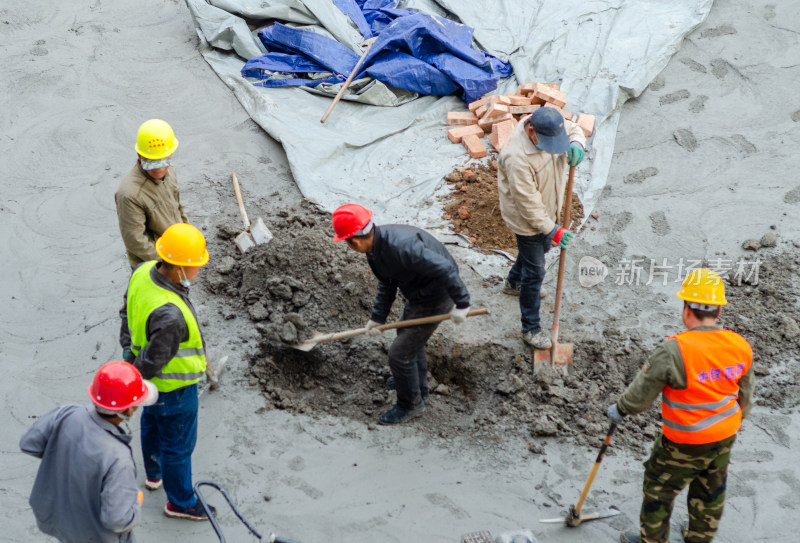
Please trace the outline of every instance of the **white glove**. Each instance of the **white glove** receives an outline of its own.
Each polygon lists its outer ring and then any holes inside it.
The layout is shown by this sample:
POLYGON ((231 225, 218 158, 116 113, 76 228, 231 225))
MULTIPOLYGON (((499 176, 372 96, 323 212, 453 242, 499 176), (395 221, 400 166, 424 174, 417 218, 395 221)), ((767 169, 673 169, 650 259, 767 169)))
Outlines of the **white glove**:
POLYGON ((467 315, 470 310, 469 306, 462 309, 457 308, 453 308, 450 313, 451 319, 455 325, 459 325, 464 323, 467 319, 467 315))
POLYGON ((365 335, 372 337, 378 336, 382 333, 382 329, 376 328, 382 325, 370 319, 366 324, 365 327, 367 331, 365 335))
POLYGON ((619 425, 624 422, 624 414, 620 412, 618 408, 616 403, 609 406, 607 412, 607 416, 612 423, 619 425))

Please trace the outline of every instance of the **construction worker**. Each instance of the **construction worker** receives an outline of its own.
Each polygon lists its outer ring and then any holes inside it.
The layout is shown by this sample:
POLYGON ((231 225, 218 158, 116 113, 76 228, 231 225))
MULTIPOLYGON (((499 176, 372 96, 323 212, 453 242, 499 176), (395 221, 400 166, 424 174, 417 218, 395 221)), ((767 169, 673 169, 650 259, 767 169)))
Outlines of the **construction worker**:
MULTIPOLYGON (((368 263, 379 283, 370 318, 366 324, 370 335, 377 335, 381 331, 374 328, 385 323, 399 288, 406 300, 402 320, 449 313, 454 324, 465 323, 470 304, 469 293, 460 277, 456 263, 442 244, 424 230, 408 225, 375 225, 372 219, 372 211, 352 202, 339 207, 333 213, 334 242, 345 241, 352 250, 366 254, 368 263)), ((439 323, 397 329, 397 336, 389 349, 389 363, 397 395, 397 403, 378 418, 382 424, 398 424, 422 415, 425 409, 424 401, 429 394, 425 345, 439 323)))
POLYGON ((115 197, 120 232, 126 248, 129 263, 132 269, 143 262, 154 260, 158 258, 154 242, 171 224, 188 222, 180 197, 179 187, 175 170, 171 163, 171 158, 179 144, 169 124, 159 119, 150 119, 139 127, 135 149, 137 153, 137 162, 121 181, 115 197))
POLYGON ((136 470, 130 445, 132 437, 128 422, 139 406, 151 405, 157 400, 158 392, 153 384, 143 380, 139 371, 126 362, 114 361, 105 364, 97 371, 87 391, 94 408, 74 404, 58 407, 41 416, 20 439, 20 450, 41 460, 29 501, 40 530, 64 543, 83 543, 89 541, 100 543, 134 542, 133 529, 141 516, 142 493, 136 486, 136 470))
POLYGON ((136 268, 130 280, 121 312, 120 342, 126 360, 130 362, 158 387, 160 395, 158 404, 143 409, 141 420, 141 440, 147 489, 153 491, 163 486, 168 500, 163 513, 169 517, 207 521, 207 513, 192 491, 191 457, 197 440, 198 398, 197 383, 204 377, 206 368, 205 345, 194 308, 188 296, 189 287, 209 258, 204 237, 198 229, 186 223, 179 223, 169 227, 155 244, 160 259, 143 263, 136 268))
POLYGON ((684 487, 689 486, 687 498, 689 521, 683 528, 684 542, 705 543, 713 540, 723 512, 728 464, 732 447, 743 418, 748 416, 751 407, 754 382, 751 346, 741 336, 718 325, 717 321, 726 302, 724 286, 718 274, 709 269, 696 269, 687 276, 677 295, 684 302, 681 315, 686 331, 669 337, 658 346, 617 402, 608 408, 608 418, 620 425, 626 416, 645 411, 661 393, 662 433, 656 438, 650 458, 644 463, 645 469, 639 532, 622 532, 621 543, 666 543, 669 539, 669 526, 674 500, 684 487))
POLYGON ((583 159, 586 140, 582 131, 576 124, 565 120, 555 108, 542 107, 521 120, 499 155, 498 166, 498 189, 501 214, 508 227, 516 236, 518 255, 505 281, 502 293, 519 296, 523 341, 537 349, 548 349, 552 346, 550 336, 540 328, 540 291, 545 275, 545 255, 554 244, 566 249, 573 234, 567 229, 570 218, 561 216, 564 201, 568 166, 577 166, 583 159))

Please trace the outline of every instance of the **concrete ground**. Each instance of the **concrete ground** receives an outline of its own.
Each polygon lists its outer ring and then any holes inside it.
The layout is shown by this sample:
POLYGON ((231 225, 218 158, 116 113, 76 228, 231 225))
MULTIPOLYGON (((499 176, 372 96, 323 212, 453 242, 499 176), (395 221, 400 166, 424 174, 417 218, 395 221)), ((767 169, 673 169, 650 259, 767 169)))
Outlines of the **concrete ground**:
MULTIPOLYGON (((86 387, 99 364, 120 357, 117 314, 129 274, 117 228, 113 200, 118 180, 134 164, 133 140, 137 126, 146 118, 161 117, 172 123, 181 145, 175 159, 185 204, 194 223, 213 233, 218 215, 235 211, 229 173, 237 171, 254 212, 300 202, 282 149, 253 123, 196 51, 196 38, 185 6, 179 1, 102 2, 57 6, 42 0, 10 0, 0 10, 3 61, 0 163, 7 181, 1 190, 0 355, 3 433, 0 439, 0 541, 41 541, 27 499, 39 462, 18 452, 18 438, 38 415, 62 403, 84 403, 86 387)), ((572 529, 538 524, 540 518, 556 517, 578 497, 597 450, 556 441, 546 442, 544 455, 530 455, 520 434, 492 446, 421 436, 413 427, 369 429, 359 422, 264 411, 261 395, 246 382, 244 355, 249 345, 232 343, 224 328, 207 331, 211 347, 233 357, 222 388, 201 399, 199 441, 193 460, 195 478, 219 481, 254 525, 303 542, 455 542, 467 531, 490 530, 493 534, 523 526, 533 529, 539 542, 614 541, 618 531, 637 524, 643 459, 615 449, 600 468, 586 507, 619 506, 621 516, 572 529)), ((720 0, 646 93, 624 106, 608 187, 596 210, 569 258, 592 256, 612 264, 638 257, 675 266, 680 259, 739 256, 743 239, 760 237, 775 224, 780 249, 800 237, 796 215, 800 192, 792 161, 799 142, 800 103, 797 98, 800 17, 790 1, 720 0)), ((800 419, 795 408, 777 411, 756 407, 733 451, 726 512, 716 540, 731 543, 746 541, 795 542, 798 527, 800 419)), ((604 283, 583 289, 571 273, 566 300, 581 307, 583 332, 592 333, 613 316, 621 332, 636 330, 653 342, 680 329, 673 274, 667 285, 616 285, 613 265, 604 283)), ((217 541, 209 525, 165 519, 163 491, 146 494, 144 521, 135 531, 140 541, 217 541)), ((229 541, 252 541, 232 514, 222 509, 221 521, 229 541)), ((673 526, 687 515, 682 502, 676 508, 673 526)), ((200 312, 216 312, 199 292, 200 312)), ((575 315, 569 315, 561 330, 576 330, 575 315)), ((513 302, 496 302, 515 312, 513 302)))

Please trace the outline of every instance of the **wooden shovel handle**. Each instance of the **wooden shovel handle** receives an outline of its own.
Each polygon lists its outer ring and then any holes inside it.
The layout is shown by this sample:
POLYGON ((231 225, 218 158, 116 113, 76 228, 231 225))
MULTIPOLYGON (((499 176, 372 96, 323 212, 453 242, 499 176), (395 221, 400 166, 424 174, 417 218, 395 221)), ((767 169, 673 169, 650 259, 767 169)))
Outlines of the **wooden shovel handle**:
POLYGON ((372 38, 372 40, 368 43, 367 47, 362 54, 354 68, 351 71, 348 77, 336 95, 321 119, 320 122, 324 123, 334 108, 340 100, 346 90, 349 86, 372 46, 376 38, 372 38))
POLYGON ((245 209, 238 181, 237 175, 232 171, 232 176, 234 187, 235 193, 240 211, 242 215, 245 229, 250 229, 250 222, 245 209))
MULTIPOLYGON (((382 331, 419 325, 445 321, 451 319, 450 313, 407 320, 381 325, 376 328, 382 331)), ((367 330, 366 327, 352 330, 324 335, 316 337, 311 339, 318 343, 339 340, 366 334, 367 330)), ((467 317, 491 314, 488 309, 482 308, 469 311, 467 317)))
MULTIPOLYGON (((563 280, 566 262, 566 249, 560 248, 559 261, 555 302, 553 313, 553 325, 551 331, 551 341, 553 345, 553 356, 550 360, 554 360, 555 346, 558 340, 559 321, 563 287, 563 280)), ((568 231, 571 224, 571 205, 574 180, 575 167, 570 165, 565 197, 566 213, 566 218, 562 218, 562 222, 566 225, 565 227, 568 231)))
POLYGON ((608 447, 612 436, 617 427, 616 423, 611 423, 608 431, 594 464, 577 503, 573 509, 577 518, 579 519, 581 510, 590 488, 603 458, 608 447))

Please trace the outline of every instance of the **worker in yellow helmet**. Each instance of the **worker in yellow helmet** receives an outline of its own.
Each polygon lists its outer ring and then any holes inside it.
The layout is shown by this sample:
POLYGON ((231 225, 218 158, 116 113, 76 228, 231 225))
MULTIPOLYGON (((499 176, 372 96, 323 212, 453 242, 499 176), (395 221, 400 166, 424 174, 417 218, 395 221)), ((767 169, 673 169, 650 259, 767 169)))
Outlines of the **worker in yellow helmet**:
POLYGON ((120 232, 126 248, 129 263, 133 269, 143 262, 154 260, 158 257, 155 247, 155 242, 172 223, 189 222, 181 202, 178 182, 171 158, 178 146, 178 142, 170 125, 159 119, 150 119, 139 127, 135 148, 137 155, 137 162, 121 181, 116 194, 115 199, 120 232))
POLYGON ((159 389, 159 403, 143 409, 141 420, 141 439, 147 490, 156 490, 163 485, 167 498, 164 514, 170 517, 194 520, 207 520, 208 513, 192 491, 191 458, 197 438, 198 396, 197 383, 205 376, 206 366, 205 345, 195 310, 188 296, 190 286, 209 259, 204 237, 198 229, 185 223, 171 225, 155 243, 159 259, 146 262, 137 267, 131 277, 121 312, 120 342, 125 360, 131 363, 159 389))
POLYGON ((743 418, 748 416, 751 407, 754 384, 751 346, 743 337, 716 324, 726 302, 724 284, 717 273, 709 269, 696 269, 688 275, 677 295, 683 301, 682 320, 687 329, 666 339, 658 346, 617 402, 608 407, 608 417, 614 424, 621 424, 625 416, 643 412, 661 395, 662 432, 657 436, 650 458, 645 462, 644 488, 639 530, 621 533, 621 543, 667 543, 674 500, 685 486, 689 486, 687 501, 690 521, 683 526, 683 540, 689 543, 712 542, 724 508, 727 471, 731 450, 743 418))

